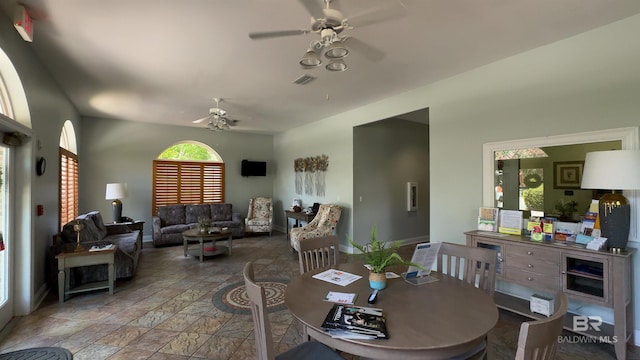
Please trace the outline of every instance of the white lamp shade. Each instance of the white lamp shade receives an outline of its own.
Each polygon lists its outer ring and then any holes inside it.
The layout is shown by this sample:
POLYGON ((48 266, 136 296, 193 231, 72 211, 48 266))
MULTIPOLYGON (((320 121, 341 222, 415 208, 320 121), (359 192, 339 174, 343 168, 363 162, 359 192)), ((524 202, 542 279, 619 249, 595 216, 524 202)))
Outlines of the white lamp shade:
POLYGON ((127 192, 127 184, 125 183, 108 183, 106 186, 106 192, 105 199, 108 200, 122 199, 127 197, 128 193, 127 192))
POLYGON ((640 150, 612 150, 610 151, 602 151, 590 152, 586 154, 583 172, 581 187, 587 189, 618 190, 633 190, 640 189, 640 150))

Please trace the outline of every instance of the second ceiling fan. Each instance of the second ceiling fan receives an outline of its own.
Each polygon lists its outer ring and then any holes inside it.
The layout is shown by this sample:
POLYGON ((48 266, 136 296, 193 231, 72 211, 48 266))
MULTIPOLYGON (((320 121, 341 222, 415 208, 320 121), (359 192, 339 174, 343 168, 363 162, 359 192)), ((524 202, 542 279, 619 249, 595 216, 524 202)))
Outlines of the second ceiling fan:
POLYGON ((218 131, 229 130, 230 127, 237 125, 238 120, 232 119, 228 116, 227 111, 221 108, 219 104, 223 99, 218 98, 214 98, 216 105, 215 107, 209 109, 209 115, 205 117, 192 121, 192 122, 196 124, 209 120, 206 127, 207 128, 213 131, 218 131))
POLYGON ((405 12, 403 7, 395 1, 391 1, 396 6, 386 6, 347 18, 338 10, 331 7, 331 0, 320 0, 325 4, 324 8, 318 0, 298 0, 311 15, 311 25, 310 29, 257 32, 250 33, 249 37, 254 40, 259 40, 277 37, 300 35, 315 33, 320 35, 319 39, 313 40, 299 63, 305 69, 317 67, 322 64, 321 54, 330 62, 325 66, 328 71, 345 71, 348 67, 344 61, 344 59, 352 48, 375 62, 385 57, 383 52, 353 37, 343 34, 343 30, 374 24, 403 16, 405 12))

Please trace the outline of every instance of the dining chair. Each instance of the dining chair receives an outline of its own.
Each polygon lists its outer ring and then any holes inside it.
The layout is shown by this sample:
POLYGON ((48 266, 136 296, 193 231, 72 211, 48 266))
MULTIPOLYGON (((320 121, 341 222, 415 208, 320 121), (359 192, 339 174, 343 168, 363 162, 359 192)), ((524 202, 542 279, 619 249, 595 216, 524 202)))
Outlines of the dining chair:
POLYGON ((555 313, 549 317, 538 320, 522 323, 520 329, 518 343, 515 360, 554 360, 558 342, 558 338, 561 334, 563 329, 563 319, 567 312, 568 302, 567 296, 561 290, 556 294, 555 303, 555 313))
POLYGON ((243 273, 247 295, 251 303, 251 308, 254 324, 254 334, 256 345, 256 358, 259 360, 271 360, 276 359, 280 360, 293 359, 309 359, 328 360, 339 359, 343 360, 345 359, 324 344, 314 341, 306 341, 276 356, 273 343, 270 323, 267 311, 265 291, 263 287, 255 283, 254 275, 253 264, 249 262, 244 266, 243 273))
POLYGON ((301 275, 308 271, 320 268, 333 266, 338 264, 340 260, 339 245, 339 238, 335 235, 331 235, 327 236, 300 240, 299 245, 300 248, 298 253, 300 270, 301 275))
POLYGON ((493 299, 494 295, 496 272, 497 258, 497 254, 496 250, 463 245, 443 242, 438 253, 437 269, 438 273, 448 275, 463 280, 484 291, 493 299))

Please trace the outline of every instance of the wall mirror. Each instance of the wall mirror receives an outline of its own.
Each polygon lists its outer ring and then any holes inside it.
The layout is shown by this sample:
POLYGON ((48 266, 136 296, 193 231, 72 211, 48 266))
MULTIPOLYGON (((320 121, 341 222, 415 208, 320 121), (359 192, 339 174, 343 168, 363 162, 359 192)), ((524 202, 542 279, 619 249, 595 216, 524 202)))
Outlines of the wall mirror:
MULTIPOLYGON (((494 207, 511 210, 523 210, 528 218, 528 211, 533 210, 543 211, 547 215, 555 216, 564 221, 578 221, 588 208, 592 198, 598 198, 598 191, 580 189, 580 183, 585 154, 592 151, 638 148, 638 127, 600 131, 489 143, 483 145, 483 206, 494 207)), ((634 194, 626 194, 632 204, 632 220, 637 215, 634 194)), ((613 189, 604 189, 600 192, 609 191, 613 189)))

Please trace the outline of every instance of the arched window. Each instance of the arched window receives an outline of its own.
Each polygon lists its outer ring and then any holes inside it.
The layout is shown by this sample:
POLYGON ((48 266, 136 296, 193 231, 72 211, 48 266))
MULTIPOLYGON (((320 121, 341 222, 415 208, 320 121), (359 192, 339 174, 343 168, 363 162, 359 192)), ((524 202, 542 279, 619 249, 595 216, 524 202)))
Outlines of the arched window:
POLYGON ((59 162, 60 166, 59 177, 59 207, 60 220, 59 218, 60 230, 67 223, 77 217, 79 211, 78 180, 79 166, 77 154, 77 148, 75 132, 72 122, 68 120, 64 124, 61 132, 59 144, 59 162))
POLYGON ((152 212, 155 216, 158 206, 180 204, 224 203, 225 184, 224 163, 217 152, 205 144, 192 141, 185 141, 173 145, 163 151, 153 163, 153 195, 152 212))

